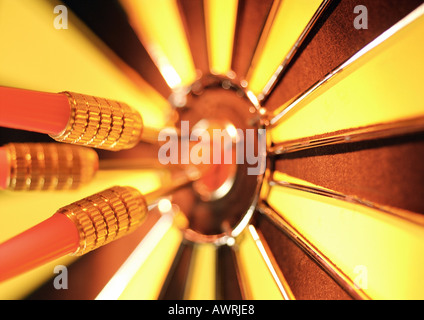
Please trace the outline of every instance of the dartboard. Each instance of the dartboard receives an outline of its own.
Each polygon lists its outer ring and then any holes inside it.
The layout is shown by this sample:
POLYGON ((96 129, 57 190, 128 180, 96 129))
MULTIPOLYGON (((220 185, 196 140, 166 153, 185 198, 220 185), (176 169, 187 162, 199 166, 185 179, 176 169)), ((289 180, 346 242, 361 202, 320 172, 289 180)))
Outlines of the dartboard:
MULTIPOLYGON (((424 104, 421 94, 424 82, 424 5, 422 1, 378 0, 89 0, 0 0, 0 87, 54 94, 66 92, 71 101, 79 100, 71 92, 124 102, 141 114, 144 126, 156 134, 124 150, 112 151, 89 146, 98 156, 98 171, 76 190, 0 190, 0 244, 51 217, 59 208, 112 187, 129 186, 151 198, 144 222, 129 234, 83 255, 66 255, 0 282, 0 299, 273 300, 424 299, 424 215, 424 104)), ((35 143, 70 144, 55 141, 46 134, 11 127, 0 129, 0 145, 35 143)), ((6 100, 0 102, 7 109, 6 100)))

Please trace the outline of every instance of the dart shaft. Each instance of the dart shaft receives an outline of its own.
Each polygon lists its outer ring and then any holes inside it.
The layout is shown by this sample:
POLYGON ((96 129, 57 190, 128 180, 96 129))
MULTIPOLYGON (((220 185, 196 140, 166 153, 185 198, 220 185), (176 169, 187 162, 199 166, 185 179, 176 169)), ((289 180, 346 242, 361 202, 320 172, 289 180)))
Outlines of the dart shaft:
POLYGON ((0 147, 0 189, 5 189, 9 186, 10 180, 10 157, 7 149, 3 147, 0 147))
POLYGON ((70 114, 69 102, 65 95, 56 94, 4 87, 0 87, 0 126, 23 130, 32 131, 48 134, 59 134, 66 126, 69 120, 70 114))
POLYGON ((72 222, 66 216, 55 214, 50 218, 0 245, 0 282, 20 274, 37 267, 45 263, 74 252, 78 249, 78 232, 72 222))

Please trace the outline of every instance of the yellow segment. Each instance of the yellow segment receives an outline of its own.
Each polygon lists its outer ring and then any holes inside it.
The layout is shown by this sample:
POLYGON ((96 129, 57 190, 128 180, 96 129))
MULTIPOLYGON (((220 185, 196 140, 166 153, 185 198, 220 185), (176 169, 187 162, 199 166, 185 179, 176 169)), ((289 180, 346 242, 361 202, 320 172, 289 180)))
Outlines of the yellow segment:
POLYGON ((422 39, 424 31, 424 10, 421 6, 421 16, 352 63, 344 70, 337 74, 329 81, 322 85, 305 99, 299 102, 294 108, 281 118, 276 127, 270 130, 272 141, 275 143, 332 132, 339 130, 411 118, 424 115, 424 103, 422 97, 422 88, 424 69, 424 65, 422 61, 424 54, 424 45, 422 39))
MULTIPOLYGON (((141 192, 146 193, 153 191, 161 187, 161 184, 170 183, 162 180, 167 178, 164 174, 158 171, 139 171, 112 170, 108 171, 99 171, 92 182, 78 190, 63 192, 22 192, 0 191, 0 243, 1 243, 52 216, 59 208, 81 199, 95 193, 116 185, 131 186, 138 188, 141 192)), ((64 257, 46 265, 14 278, 0 284, 0 299, 15 299, 22 298, 40 285, 49 278, 53 276, 53 270, 56 265, 61 264, 67 264, 75 259, 71 257, 64 257)))
POLYGON ((173 89, 183 86, 189 85, 196 80, 196 72, 183 25, 179 12, 176 0, 120 0, 130 19, 131 24, 159 69, 167 83, 173 89))
POLYGON ((168 102, 126 65, 68 10, 68 29, 56 29, 53 22, 60 14, 55 14, 53 10, 60 2, 43 0, 36 1, 30 0, 0 0, 0 85, 49 92, 59 92, 67 90, 116 100, 124 102, 135 108, 142 113, 145 123, 152 127, 162 127, 166 122, 170 108, 168 102))
POLYGON ((270 270, 267 265, 251 233, 247 228, 237 240, 238 247, 236 251, 237 262, 244 287, 246 291, 246 299, 253 300, 279 300, 284 298, 275 281, 270 270))
POLYGON ((227 75, 231 70, 233 49, 238 5, 238 0, 205 0, 204 4, 206 31, 209 61, 209 65, 211 73, 221 75, 227 75))
MULTIPOLYGON (((330 260, 337 267, 369 296, 374 299, 422 299, 424 295, 424 288, 421 279, 424 266, 424 228, 420 226, 402 219, 367 207, 283 187, 273 185, 267 201, 277 212, 330 260)), ((310 185, 309 183, 283 175, 285 181, 310 185)))
POLYGON ((266 23, 265 30, 270 30, 263 34, 260 40, 258 48, 254 56, 252 65, 247 75, 248 89, 258 96, 262 91, 278 67, 284 60, 296 42, 323 1, 321 0, 284 0, 274 3, 277 7, 275 15, 270 15, 266 23))
MULTIPOLYGON (((58 275, 54 273, 55 267, 59 265, 68 265, 72 262, 76 260, 76 258, 71 256, 66 256, 46 264, 14 278, 8 280, 4 282, 0 283, 0 300, 14 300, 23 299, 32 292, 51 278, 58 275)), ((53 278, 51 281, 51 285, 53 288, 53 278)))
POLYGON ((120 296, 119 299, 126 300, 152 300, 158 298, 163 285, 165 281, 179 247, 182 240, 182 234, 180 230, 173 225, 166 233, 143 263, 120 296))
POLYGON ((189 278, 187 282, 184 294, 184 299, 189 300, 212 300, 216 299, 216 265, 217 253, 215 245, 211 244, 196 244, 193 251, 189 269, 189 278))

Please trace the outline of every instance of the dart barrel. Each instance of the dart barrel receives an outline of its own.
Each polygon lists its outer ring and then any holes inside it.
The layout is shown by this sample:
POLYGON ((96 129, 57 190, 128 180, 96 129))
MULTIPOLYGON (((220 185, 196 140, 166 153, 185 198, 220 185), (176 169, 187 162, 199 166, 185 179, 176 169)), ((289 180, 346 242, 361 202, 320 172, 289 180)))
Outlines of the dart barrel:
POLYGON ((98 157, 96 151, 83 147, 53 143, 11 143, 3 146, 9 159, 9 176, 5 184, 6 189, 14 191, 33 190, 65 190, 76 189, 92 180, 98 168, 98 157))
POLYGON ((66 206, 58 210, 57 214, 62 214, 69 218, 75 225, 78 230, 79 236, 79 241, 78 248, 74 255, 82 255, 121 237, 133 231, 140 226, 146 217, 147 210, 147 204, 144 198, 140 192, 133 188, 116 186, 103 191, 66 206))
POLYGON ((71 109, 71 115, 68 123, 65 129, 57 135, 50 135, 57 141, 64 142, 97 148, 117 151, 134 147, 139 142, 142 132, 143 126, 143 122, 140 114, 124 103, 102 98, 70 92, 63 92, 68 98, 71 109))

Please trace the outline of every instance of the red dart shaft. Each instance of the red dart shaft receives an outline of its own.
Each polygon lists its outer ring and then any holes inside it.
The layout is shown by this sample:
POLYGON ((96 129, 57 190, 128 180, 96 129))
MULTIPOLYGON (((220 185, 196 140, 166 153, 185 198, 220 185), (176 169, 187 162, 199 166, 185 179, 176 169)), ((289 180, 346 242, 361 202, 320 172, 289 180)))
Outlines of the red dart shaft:
POLYGON ((66 127, 70 117, 70 108, 68 98, 62 94, 56 94, 26 90, 4 87, 0 87, 0 126, 43 133, 52 135, 56 135, 62 132, 66 127))
POLYGON ((53 216, 30 229, 3 243, 0 247, 0 281, 4 280, 32 269, 36 267, 63 256, 74 252, 78 249, 79 241, 79 237, 78 230, 70 219, 61 214, 54 214, 53 216))
POLYGON ((9 184, 10 174, 10 162, 8 150, 4 147, 0 147, 0 191, 1 189, 5 189, 7 188, 9 184))

